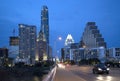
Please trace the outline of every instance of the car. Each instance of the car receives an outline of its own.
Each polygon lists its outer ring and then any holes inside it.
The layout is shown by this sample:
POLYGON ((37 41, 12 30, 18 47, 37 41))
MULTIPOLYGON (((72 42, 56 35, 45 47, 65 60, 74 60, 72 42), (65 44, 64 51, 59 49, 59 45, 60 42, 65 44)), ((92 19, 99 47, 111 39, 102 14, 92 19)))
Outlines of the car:
POLYGON ((110 71, 109 67, 107 67, 104 63, 101 63, 97 64, 93 67, 92 72, 93 70, 93 74, 100 73, 104 73, 109 74, 109 69, 110 71))

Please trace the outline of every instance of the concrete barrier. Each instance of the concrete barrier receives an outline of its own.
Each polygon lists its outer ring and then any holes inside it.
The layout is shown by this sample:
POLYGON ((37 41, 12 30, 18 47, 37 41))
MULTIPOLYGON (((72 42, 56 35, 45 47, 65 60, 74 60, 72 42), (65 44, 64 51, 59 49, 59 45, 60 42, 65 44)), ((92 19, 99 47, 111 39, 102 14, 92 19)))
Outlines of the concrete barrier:
POLYGON ((56 68, 58 67, 55 66, 43 79, 42 81, 53 81, 54 77, 56 73, 56 68))

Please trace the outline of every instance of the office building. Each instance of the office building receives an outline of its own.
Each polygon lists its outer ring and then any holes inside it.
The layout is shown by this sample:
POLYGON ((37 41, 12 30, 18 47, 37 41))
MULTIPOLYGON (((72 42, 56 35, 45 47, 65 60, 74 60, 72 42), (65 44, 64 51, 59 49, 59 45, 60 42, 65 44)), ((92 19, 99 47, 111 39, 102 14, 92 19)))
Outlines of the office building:
POLYGON ((42 8, 41 15, 41 29, 44 34, 45 34, 45 39, 46 37, 47 44, 49 44, 49 19, 48 10, 47 6, 43 6, 42 8))
POLYGON ((37 38, 37 54, 36 57, 37 55, 37 59, 42 60, 46 60, 50 58, 49 49, 49 18, 47 5, 46 7, 45 4, 42 8, 41 13, 41 26, 38 37, 37 38))
POLYGON ((62 54, 64 50, 64 54, 60 56, 65 57, 64 58, 64 60, 71 60, 72 58, 70 51, 71 47, 71 44, 75 43, 74 42, 74 40, 71 34, 68 34, 66 39, 65 42, 65 46, 63 50, 62 49, 62 54), (64 55, 65 56, 63 56, 63 55, 64 55))
POLYGON ((109 52, 108 56, 108 60, 111 61, 116 62, 120 62, 120 48, 112 47, 114 48, 109 48, 108 51, 109 52))
MULTIPOLYGON (((42 61, 44 58, 47 58, 47 45, 45 35, 42 31, 40 31, 38 36, 37 39, 37 51, 36 55, 37 53, 36 57, 36 61, 42 61)), ((47 60, 48 59, 46 59, 46 60, 47 60)))
POLYGON ((65 42, 65 46, 70 46, 73 42, 74 44, 74 41, 71 35, 72 34, 68 34, 66 39, 65 42))

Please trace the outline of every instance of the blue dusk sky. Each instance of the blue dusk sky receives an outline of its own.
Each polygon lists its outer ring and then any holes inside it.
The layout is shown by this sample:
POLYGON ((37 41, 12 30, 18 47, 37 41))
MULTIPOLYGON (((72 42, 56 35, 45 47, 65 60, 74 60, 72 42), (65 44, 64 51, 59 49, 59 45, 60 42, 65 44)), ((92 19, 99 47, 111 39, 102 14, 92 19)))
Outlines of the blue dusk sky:
POLYGON ((68 34, 71 34, 75 42, 79 42, 84 31, 85 26, 87 22, 96 22, 96 24, 106 42, 108 47, 120 47, 120 0, 1 0, 0 3, 0 47, 8 47, 9 45, 9 36, 12 36, 13 34, 12 32, 14 28, 16 31, 16 35, 18 35, 18 24, 22 23, 25 24, 32 25, 36 25, 37 27, 37 33, 40 31, 41 11, 43 5, 47 5, 49 10, 49 17, 50 37, 50 44, 53 48, 55 41, 56 43, 56 47, 62 47, 64 44, 64 42, 68 34), (62 37, 62 41, 58 41, 58 37, 60 36, 62 37))

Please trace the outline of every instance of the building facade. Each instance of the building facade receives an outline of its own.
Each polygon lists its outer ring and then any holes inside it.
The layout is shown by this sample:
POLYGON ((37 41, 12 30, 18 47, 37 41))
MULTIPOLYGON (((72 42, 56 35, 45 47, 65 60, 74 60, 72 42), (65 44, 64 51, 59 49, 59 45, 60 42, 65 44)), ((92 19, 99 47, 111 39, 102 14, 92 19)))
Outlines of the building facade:
POLYGON ((100 30, 98 30, 98 27, 97 27, 95 22, 88 22, 86 25, 85 29, 83 33, 82 38, 81 39, 83 43, 84 41, 84 43, 87 48, 91 48, 104 47, 106 48, 106 41, 105 43, 103 36, 102 38, 102 34, 100 34, 100 30))
POLYGON ((116 47, 112 48, 109 48, 108 51, 109 52, 108 57, 109 59, 107 60, 112 61, 120 62, 120 48, 114 48, 116 47))
POLYGON ((37 54, 36 52, 37 56, 36 54, 37 57, 36 57, 38 61, 41 61, 45 58, 43 57, 47 57, 47 44, 46 40, 45 35, 42 31, 40 31, 38 36, 37 39, 37 54))
POLYGON ((74 39, 73 39, 71 34, 68 34, 66 39, 65 42, 65 46, 70 46, 73 42, 74 44, 74 39))
POLYGON ((71 59, 69 60, 74 60, 74 62, 78 63, 79 61, 84 60, 97 59, 101 61, 99 62, 104 62, 102 63, 106 62, 106 49, 104 47, 100 47, 98 48, 93 48, 89 49, 83 48, 70 48, 70 54, 71 58, 70 56, 71 59))
POLYGON ((22 59, 30 59, 30 63, 33 63, 35 58, 36 48, 36 26, 33 25, 19 24, 19 57, 22 59))
POLYGON ((48 58, 45 60, 49 59, 50 55, 49 54, 49 18, 48 7, 44 5, 42 8, 41 13, 41 27, 37 40, 38 40, 37 43, 38 49, 37 47, 38 51, 39 58, 48 58), (43 38, 41 41, 41 37, 43 38), (40 35, 44 35, 42 36, 40 35), (41 51, 43 52, 40 52, 41 51))
POLYGON ((47 6, 43 6, 42 8, 41 15, 41 29, 42 31, 45 35, 46 40, 49 45, 49 17, 48 13, 49 15, 48 11, 48 7, 47 6))
POLYGON ((9 39, 9 57, 15 59, 18 55, 19 57, 19 37, 17 36, 11 36, 9 39))
POLYGON ((65 41, 65 45, 61 52, 61 53, 65 52, 63 53, 65 54, 61 54, 62 58, 64 57, 63 61, 67 60, 71 60, 72 58, 70 51, 71 47, 71 44, 75 43, 74 42, 74 40, 71 34, 68 34, 66 40, 65 41), (63 55, 64 55, 64 56, 63 57, 63 55))
POLYGON ((8 58, 8 49, 6 48, 0 48, 0 66, 4 66, 8 58))
POLYGON ((75 63, 77 63, 83 59, 86 59, 85 54, 85 48, 74 48, 70 49, 71 60, 74 60, 75 63))

